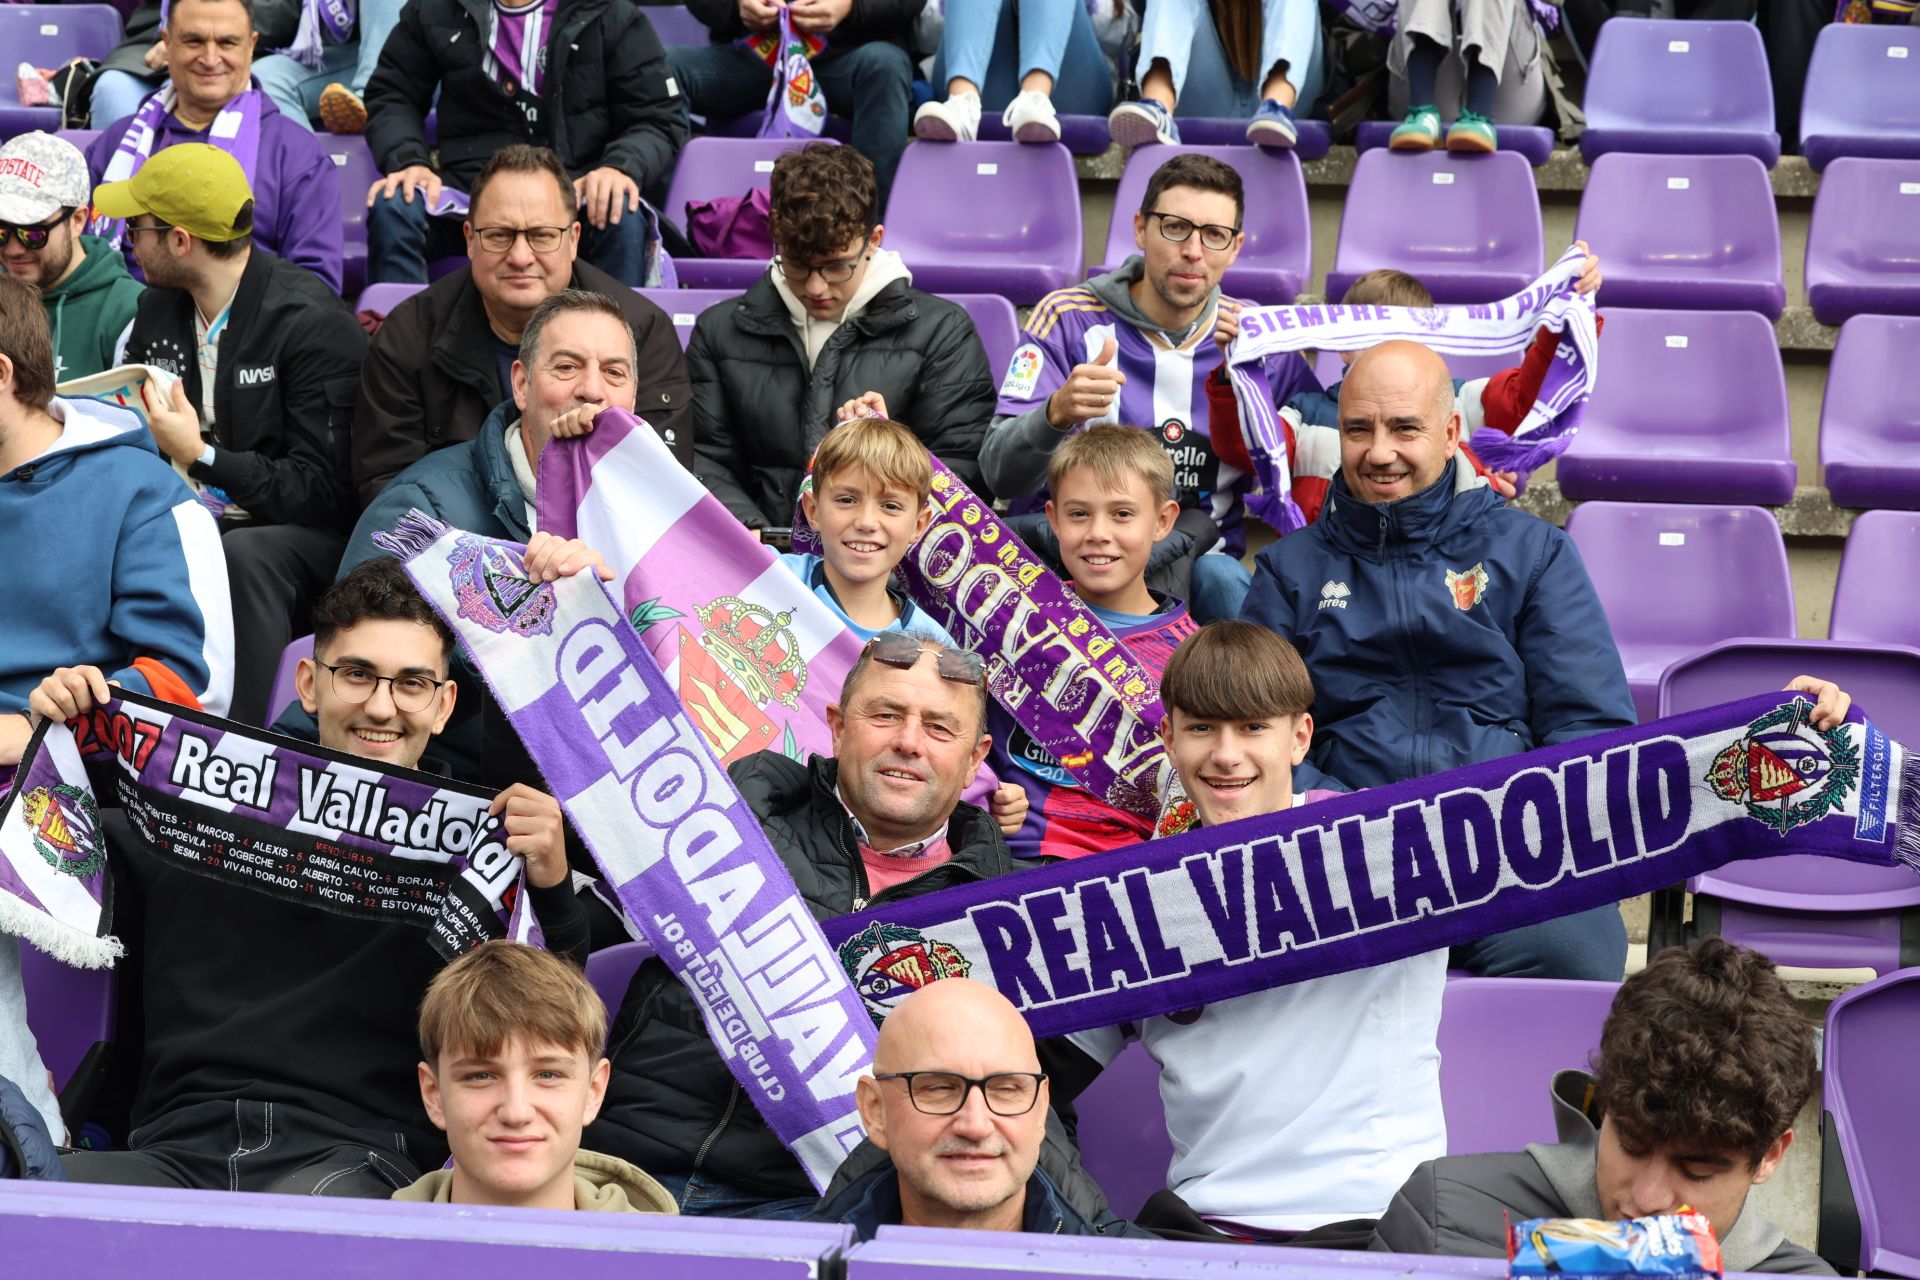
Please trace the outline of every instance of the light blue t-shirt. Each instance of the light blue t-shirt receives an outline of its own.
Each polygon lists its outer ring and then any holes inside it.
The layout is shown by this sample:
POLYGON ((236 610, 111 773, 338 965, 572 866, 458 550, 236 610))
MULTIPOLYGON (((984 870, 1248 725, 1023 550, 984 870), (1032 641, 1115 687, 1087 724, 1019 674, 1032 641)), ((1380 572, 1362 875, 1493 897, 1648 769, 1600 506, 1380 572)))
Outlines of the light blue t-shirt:
MULTIPOLYGON (((824 558, 816 554, 789 553, 779 556, 780 563, 797 576, 863 641, 872 639, 880 631, 863 626, 851 618, 839 602, 826 578, 824 558)), ((900 610, 898 619, 884 630, 900 630, 951 648, 959 647, 939 623, 919 608, 898 589, 890 585, 889 593, 900 610)))

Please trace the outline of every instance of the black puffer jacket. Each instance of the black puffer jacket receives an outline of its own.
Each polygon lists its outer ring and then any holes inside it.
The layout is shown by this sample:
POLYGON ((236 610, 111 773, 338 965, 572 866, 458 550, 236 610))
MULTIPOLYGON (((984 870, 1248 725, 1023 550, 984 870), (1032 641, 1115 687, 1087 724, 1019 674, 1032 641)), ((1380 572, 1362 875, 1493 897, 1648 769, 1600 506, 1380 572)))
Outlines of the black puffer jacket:
MULTIPOLYGON (((853 0, 852 8, 847 17, 828 33, 829 49, 842 49, 875 41, 884 41, 908 47, 916 21, 926 0, 853 0)), ((716 42, 730 42, 741 38, 748 32, 740 17, 738 0, 687 0, 687 9, 710 29, 716 42)))
POLYGON ((794 322, 770 275, 763 275, 738 299, 717 304, 700 315, 686 353, 694 398, 696 475, 748 527, 789 525, 808 461, 823 436, 834 427, 837 406, 870 390, 882 393, 892 417, 908 425, 933 453, 977 491, 982 487, 977 454, 995 405, 995 388, 980 338, 964 309, 897 280, 880 290, 860 313, 830 336, 810 371, 794 322))
POLYGON ((536 100, 523 91, 509 96, 482 69, 490 13, 487 0, 409 0, 385 45, 367 88, 367 139, 383 173, 431 163, 423 124, 438 88, 439 173, 454 187, 468 190, 489 157, 502 146, 522 142, 551 147, 574 178, 602 165, 620 170, 645 189, 668 176, 691 131, 684 100, 671 86, 664 50, 643 9, 627 0, 561 0, 547 49, 544 93, 536 100))
MULTIPOLYGON (((583 1137, 584 1148, 628 1160, 656 1175, 702 1175, 771 1200, 815 1194, 805 1174, 734 1080, 706 1032, 695 999, 662 961, 651 958, 637 971, 614 1022, 608 1044, 614 1068, 600 1116, 583 1137)), ((821 756, 804 766, 770 750, 736 761, 729 772, 817 918, 827 919, 869 906, 868 884, 851 823, 836 795, 837 763, 821 756)), ((963 802, 953 813, 948 835, 953 857, 928 871, 871 899, 880 902, 919 895, 1007 873, 1017 866, 990 816, 963 802)))

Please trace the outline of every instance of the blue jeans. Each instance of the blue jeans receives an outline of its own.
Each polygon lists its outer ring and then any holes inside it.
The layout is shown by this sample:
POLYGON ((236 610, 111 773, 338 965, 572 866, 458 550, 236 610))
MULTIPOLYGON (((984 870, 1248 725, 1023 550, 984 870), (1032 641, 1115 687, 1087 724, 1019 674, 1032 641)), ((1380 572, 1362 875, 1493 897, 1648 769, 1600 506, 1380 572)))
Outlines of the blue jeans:
POLYGON ((317 115, 320 95, 330 83, 343 83, 357 95, 363 95, 388 37, 399 18, 404 0, 360 0, 353 38, 341 44, 327 43, 323 48, 323 65, 315 70, 284 54, 273 54, 255 59, 253 70, 262 87, 284 116, 310 130, 317 115))
MULTIPOLYGON (((398 193, 378 199, 368 212, 368 283, 428 283, 428 263, 445 257, 466 257, 467 250, 459 219, 428 217, 424 200, 418 196, 410 204, 398 193)), ((579 256, 625 283, 636 287, 643 283, 647 237, 646 218, 638 212, 628 212, 618 224, 612 223, 602 230, 583 220, 579 256)))
POLYGON ((1203 624, 1218 620, 1239 618, 1243 602, 1252 582, 1252 573, 1235 557, 1226 553, 1207 553, 1196 558, 1190 580, 1188 610, 1196 622, 1203 624))
POLYGON ((808 1218, 819 1204, 817 1198, 805 1197, 771 1201, 700 1175, 654 1174, 655 1179, 673 1196, 684 1216, 715 1216, 795 1221, 808 1218))
POLYGON ((1609 905, 1513 930, 1452 948, 1449 965, 1485 977, 1525 977, 1619 982, 1623 978, 1628 939, 1618 905, 1609 905))
POLYGON ((1297 110, 1303 117, 1310 111, 1325 88, 1325 70, 1321 47, 1319 9, 1316 0, 1262 0, 1262 48, 1257 78, 1252 84, 1235 77, 1208 11, 1207 0, 1155 0, 1146 7, 1137 72, 1142 83, 1155 60, 1166 62, 1177 94, 1176 116, 1203 117, 1249 117, 1258 106, 1262 82, 1279 65, 1297 92, 1297 110))
POLYGON ((116 68, 101 72, 91 88, 90 107, 91 124, 94 129, 101 130, 137 111, 142 102, 160 86, 164 78, 161 72, 142 77, 116 68))
MULTIPOLYGON (((880 204, 883 215, 892 181, 907 142, 911 96, 912 67, 905 51, 882 41, 836 50, 831 44, 814 60, 813 68, 833 113, 851 118, 851 144, 875 165, 880 204)), ((772 69, 751 52, 734 44, 699 46, 672 46, 667 49, 668 62, 692 113, 726 120, 763 110, 772 84, 772 69)))
POLYGON ((1000 111, 1013 99, 1026 72, 1045 71, 1056 79, 1051 98, 1057 113, 1104 116, 1113 104, 1113 70, 1100 47, 1085 5, 1051 0, 947 0, 945 32, 932 74, 936 96, 943 96, 949 79, 960 76, 980 87, 983 109, 1000 111))

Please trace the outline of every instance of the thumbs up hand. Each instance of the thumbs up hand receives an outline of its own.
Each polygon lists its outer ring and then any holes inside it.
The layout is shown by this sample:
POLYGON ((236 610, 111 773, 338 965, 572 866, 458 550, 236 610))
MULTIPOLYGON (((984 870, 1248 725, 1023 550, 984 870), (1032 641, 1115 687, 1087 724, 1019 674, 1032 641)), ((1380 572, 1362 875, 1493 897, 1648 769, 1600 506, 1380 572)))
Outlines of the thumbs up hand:
POLYGON ((1046 414, 1049 425, 1064 431, 1084 422, 1110 416, 1116 411, 1120 389, 1128 379, 1116 366, 1117 348, 1115 337, 1108 335, 1098 356, 1093 362, 1076 365, 1070 372, 1066 381, 1047 401, 1046 414))

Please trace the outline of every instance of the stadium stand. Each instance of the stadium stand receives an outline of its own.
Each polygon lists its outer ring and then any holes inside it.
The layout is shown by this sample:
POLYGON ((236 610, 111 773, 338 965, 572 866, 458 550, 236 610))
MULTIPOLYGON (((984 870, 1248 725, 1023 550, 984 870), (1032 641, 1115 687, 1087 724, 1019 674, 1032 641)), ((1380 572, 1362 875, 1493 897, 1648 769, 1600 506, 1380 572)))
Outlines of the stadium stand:
POLYGON ((1775 129, 1775 107, 1760 30, 1748 22, 1618 18, 1603 26, 1589 73, 1584 105, 1588 124, 1580 139, 1580 151, 1589 164, 1610 152, 1752 155, 1771 169, 1779 157, 1781 140, 1775 129))
POLYGON ((1849 534, 1839 571, 1830 621, 1831 639, 1870 644, 1913 644, 1920 635, 1920 597, 1909 591, 1887 589, 1920 562, 1920 512, 1879 510, 1862 513, 1849 534))
POLYGON ((638 289, 639 293, 662 308, 670 316, 683 350, 687 344, 700 313, 710 307, 736 299, 741 296, 738 291, 722 288, 638 289))
POLYGON ((1519 1150, 1529 1144, 1558 1141, 1546 1084, 1558 1070, 1587 1070, 1598 1050, 1601 1028, 1619 985, 1615 983, 1523 978, 1490 978, 1450 975, 1445 988, 1439 1034, 1442 1097, 1446 1118, 1449 1156, 1519 1150), (1528 1028, 1524 1037, 1509 1034, 1517 1025, 1528 1028))
POLYGON ((1832 162, 1823 173, 1808 237, 1804 272, 1808 300, 1818 321, 1834 326, 1859 313, 1920 315, 1920 159, 1897 160, 1846 158, 1832 162))
POLYGON ((343 296, 352 297, 362 289, 367 279, 367 218, 366 192, 381 176, 371 150, 363 137, 355 135, 346 136, 321 133, 318 138, 335 167, 339 183, 343 241, 343 296))
POLYGON ((631 980, 642 962, 653 953, 650 947, 637 942, 608 947, 595 952, 590 956, 586 968, 586 976, 598 992, 611 1015, 618 1012, 631 980))
POLYGON ((1906 1078, 1899 1065, 1912 1050, 1915 1025, 1920 1025, 1920 969, 1905 969, 1846 992, 1833 1002, 1826 1014, 1824 1049, 1825 1164, 1820 1229, 1821 1241, 1846 1239, 1857 1251, 1844 1255, 1828 1252, 1847 1275, 1857 1268, 1871 1275, 1920 1276, 1920 1217, 1911 1212, 1920 1190, 1915 1184, 1913 1152, 1920 1147, 1920 1111, 1904 1101, 1906 1078))
POLYGON ((986 352, 989 370, 997 381, 1005 375, 1012 355, 1019 342, 1019 316, 1010 302, 999 294, 955 294, 946 295, 948 299, 964 308, 973 321, 986 352))
POLYGON ((1892 26, 1832 24, 1823 28, 1816 42, 1807 78, 1800 130, 1801 152, 1816 173, 1841 156, 1920 159, 1920 30, 1892 26))
POLYGON ((355 306, 356 312, 371 312, 383 318, 404 299, 421 290, 427 286, 411 283, 379 283, 366 286, 360 293, 355 306))
POLYGON ((1404 156, 1382 150, 1359 156, 1341 220, 1339 244, 1326 283, 1325 296, 1338 299, 1362 273, 1382 268, 1397 268, 1418 277, 1438 303, 1486 302, 1516 293, 1541 273, 1544 255, 1542 221, 1532 170, 1525 158, 1511 151, 1466 158, 1439 151, 1404 156))
POLYGON ((1165 1188, 1174 1153, 1159 1093, 1159 1066, 1140 1043, 1129 1044, 1073 1102, 1079 1118, 1077 1133, 1083 1164, 1102 1188, 1116 1213, 1133 1217, 1151 1196, 1165 1188))
MULTIPOLYGON (((1246 146, 1247 120, 1243 117, 1195 117, 1181 116, 1178 121, 1182 143, 1187 146, 1213 147, 1218 146, 1246 146)), ((1292 150, 1294 155, 1304 162, 1322 158, 1328 154, 1333 144, 1332 130, 1326 121, 1297 119, 1299 138, 1292 150)))
POLYGON ((999 293, 1017 305, 1031 305, 1050 292, 1081 280, 1084 257, 1082 214, 1072 157, 1064 147, 1010 143, 914 143, 905 151, 886 210, 887 246, 899 252, 914 275, 915 286, 933 293, 999 293))
POLYGON ((83 970, 63 965, 30 946, 22 946, 22 980, 29 997, 29 1025, 39 1043, 41 1055, 59 1090, 64 1091, 88 1070, 88 1060, 112 1040, 117 1006, 117 974, 111 970, 83 970))
POLYGON ((711 34, 704 24, 682 5, 649 5, 643 7, 661 43, 667 46, 685 45, 690 46, 704 45, 711 42, 711 34))
MULTIPOLYGON (((1552 157, 1556 139, 1554 130, 1543 126, 1506 124, 1498 125, 1497 141, 1499 150, 1516 152, 1526 158, 1530 164, 1537 168, 1547 163, 1552 157)), ((1396 123, 1392 121, 1370 120, 1360 122, 1356 129, 1354 143, 1356 151, 1364 152, 1387 147, 1396 123)))
POLYGON ((1847 320, 1841 328, 1830 365, 1820 417, 1820 459, 1833 503, 1843 507, 1920 509, 1920 412, 1913 398, 1902 393, 1900 379, 1892 374, 1920 345, 1920 318, 1860 315, 1847 320))
POLYGON ((74 58, 103 59, 123 37, 121 12, 109 4, 11 4, 0 7, 0 50, 4 51, 7 72, 0 80, 0 140, 33 130, 56 131, 61 127, 61 109, 57 106, 22 106, 14 70, 20 62, 47 69, 57 68, 74 58))
MULTIPOLYGON (((683 151, 668 188, 662 215, 685 231, 688 227, 690 203, 744 197, 752 190, 768 188, 775 159, 785 152, 799 149, 813 140, 699 137, 691 140, 683 151)), ((765 271, 765 259, 717 259, 697 257, 676 257, 675 266, 680 285, 685 288, 742 291, 765 271)))
POLYGON ((271 727, 280 714, 296 698, 295 675, 299 660, 312 658, 314 649, 314 637, 310 634, 298 637, 288 644, 280 659, 265 709, 264 727, 271 727))
POLYGON ((1577 437, 1560 461, 1558 473, 1563 493, 1574 500, 1601 498, 1627 501, 1786 504, 1793 498, 1796 476, 1785 375, 1774 330, 1761 315, 1748 311, 1612 310, 1608 313, 1603 345, 1605 366, 1577 437))

